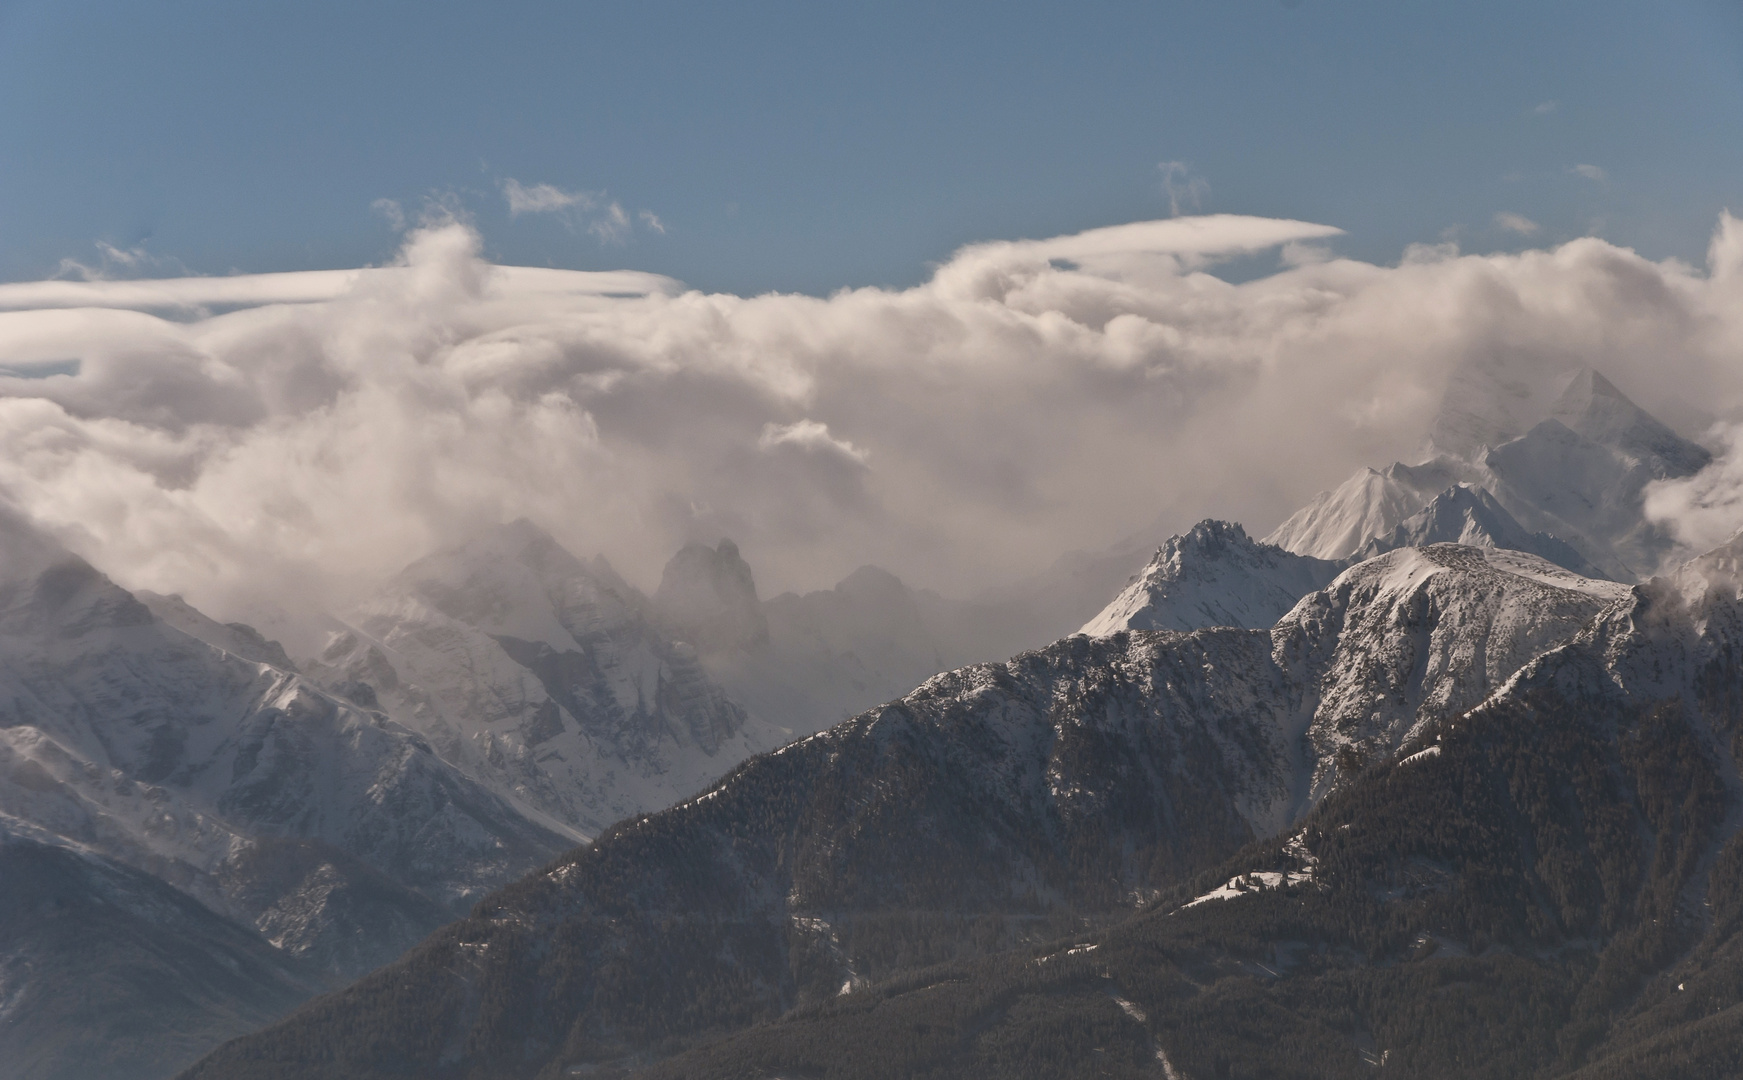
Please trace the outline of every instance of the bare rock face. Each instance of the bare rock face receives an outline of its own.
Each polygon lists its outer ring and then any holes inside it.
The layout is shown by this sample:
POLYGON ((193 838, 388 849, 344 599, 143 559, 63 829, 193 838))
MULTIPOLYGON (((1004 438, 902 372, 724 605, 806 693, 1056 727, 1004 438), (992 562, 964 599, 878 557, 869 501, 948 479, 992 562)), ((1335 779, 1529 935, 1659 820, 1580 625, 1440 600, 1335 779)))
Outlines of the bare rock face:
POLYGON ((667 564, 653 602, 660 618, 680 640, 687 641, 703 654, 731 653, 769 643, 768 621, 758 600, 752 572, 732 541, 722 539, 714 549, 698 543, 687 544, 667 564))

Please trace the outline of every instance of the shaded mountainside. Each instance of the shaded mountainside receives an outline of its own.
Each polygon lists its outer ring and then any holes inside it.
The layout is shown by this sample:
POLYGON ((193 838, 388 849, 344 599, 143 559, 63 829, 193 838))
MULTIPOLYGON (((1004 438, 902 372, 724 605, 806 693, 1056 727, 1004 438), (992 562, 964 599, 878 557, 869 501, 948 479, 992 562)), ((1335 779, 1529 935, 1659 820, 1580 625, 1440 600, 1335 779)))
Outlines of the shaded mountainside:
POLYGON ((396 963, 341 993, 313 1003, 288 1024, 227 1048, 196 1070, 197 1076, 390 1076, 405 1068, 434 1075, 492 1075, 508 1061, 524 1062, 528 1074, 565 1062, 615 1059, 755 1022, 906 967, 1060 932, 1085 915, 1125 912, 1136 898, 1242 846, 1254 833, 1241 810, 1287 789, 1290 764, 1280 716, 1266 715, 1280 691, 1266 674, 1255 685, 1205 672, 1268 671, 1265 633, 1225 630, 1193 636, 1149 635, 1099 642, 1079 637, 1014 661, 942 676, 905 699, 745 764, 711 792, 669 811, 627 822, 549 869, 506 890, 396 963))
POLYGON ((1096 1076, 1228 1078, 1731 1077, 1743 1066, 1743 848, 1724 828, 1728 767, 1710 757, 1700 723, 1669 702, 1651 708, 1588 698, 1574 689, 1602 673, 1577 670, 1588 658, 1566 658, 1438 735, 1434 753, 1372 772, 1323 804, 1293 835, 1256 846, 1128 922, 1028 951, 921 971, 799 1011, 639 1072, 650 1080, 793 1075, 865 1078, 920 1076, 1006 1078, 1096 1076))
POLYGON ((322 988, 317 971, 267 944, 251 929, 224 918, 153 877, 86 852, 0 835, 0 1075, 48 1080, 141 1080, 173 1074, 219 1043, 274 1020, 322 988))
MULTIPOLYGON (((1528 555, 1445 545, 1393 552, 1352 569, 1299 604, 1271 630, 1129 631, 1098 639, 1077 636, 1003 664, 976 666, 935 678, 905 698, 744 765, 703 796, 662 813, 636 819, 495 896, 392 966, 304 1009, 286 1023, 222 1048, 189 1077, 425 1076, 580 1075, 642 1063, 751 1025, 772 1024, 744 1037, 779 1045, 797 1018, 851 1013, 941 962, 972 996, 980 972, 1004 970, 1037 941, 1113 923, 1204 887, 1203 874, 1244 848, 1275 863, 1281 836, 1305 815, 1345 805, 1470 708, 1519 681, 1540 657, 1625 621, 1641 596, 1613 583, 1588 581, 1528 555)), ((998 1037, 1017 1061, 1027 1038, 1048 1039, 1050 988, 998 1037)), ((1120 1029, 1130 1014, 1096 982, 1090 1011, 1062 1023, 1096 1033, 1120 1029)), ((1603 691, 1630 654, 1619 648, 1586 673, 1603 691)), ((839 1075, 904 1075, 888 1056, 868 1058, 839 1075)), ((960 1015, 972 1033, 999 1027, 979 1004, 960 1015)), ((946 1032, 948 1010, 922 1024, 946 1032)), ((1527 744, 1530 725, 1502 725, 1527 744)), ((868 1044, 843 1029, 838 1047, 868 1044)))
POLYGON ((1735 623, 1737 588, 1716 583, 1691 604, 1665 586, 1641 589, 1535 660, 1478 708, 1437 722, 1367 769, 1283 835, 1257 843, 1115 927, 1062 939, 1045 947, 910 972, 634 1072, 649 1079, 795 1075, 829 1077, 1435 1077, 1728 1078, 1743 1072, 1743 824, 1736 753, 1743 731, 1735 637, 1701 629, 1735 623))

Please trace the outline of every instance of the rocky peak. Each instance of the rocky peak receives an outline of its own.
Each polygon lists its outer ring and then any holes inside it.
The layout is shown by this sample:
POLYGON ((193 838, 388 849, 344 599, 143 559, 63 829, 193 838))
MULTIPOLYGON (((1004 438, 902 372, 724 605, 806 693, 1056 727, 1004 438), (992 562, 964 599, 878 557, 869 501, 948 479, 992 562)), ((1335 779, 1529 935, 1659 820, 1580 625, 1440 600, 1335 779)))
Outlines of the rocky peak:
POLYGON ((686 544, 666 565, 654 602, 660 617, 676 634, 704 653, 733 652, 768 643, 768 624, 757 595, 752 571, 731 539, 723 539, 713 549, 701 543, 686 544))
POLYGON ((1267 629, 1305 594, 1326 584, 1343 565, 1334 561, 1293 554, 1277 546, 1252 540, 1238 524, 1208 519, 1164 543, 1144 571, 1080 632, 1101 637, 1124 630, 1192 630, 1210 626, 1227 626, 1267 629))

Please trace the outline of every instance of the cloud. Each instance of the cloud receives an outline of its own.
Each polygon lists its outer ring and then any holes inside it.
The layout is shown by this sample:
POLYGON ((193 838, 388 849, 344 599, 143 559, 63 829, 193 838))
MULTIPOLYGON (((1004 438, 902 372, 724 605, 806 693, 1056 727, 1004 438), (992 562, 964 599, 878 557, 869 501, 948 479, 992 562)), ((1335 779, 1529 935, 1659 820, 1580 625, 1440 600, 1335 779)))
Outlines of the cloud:
POLYGON ((758 441, 759 448, 773 450, 783 447, 793 447, 808 451, 833 454, 861 465, 866 463, 869 454, 844 440, 838 440, 831 435, 827 425, 813 420, 806 419, 785 425, 778 425, 772 422, 765 424, 758 441))
POLYGON ((378 198, 371 203, 371 209, 383 218, 395 232, 402 232, 406 228, 407 220, 403 207, 398 201, 388 198, 378 198))
POLYGON ((550 184, 524 185, 511 177, 502 181, 502 188, 512 219, 527 214, 553 214, 559 216, 572 231, 584 231, 606 245, 620 246, 628 242, 638 220, 648 231, 663 235, 667 229, 659 217, 650 211, 639 211, 633 216, 617 201, 609 198, 605 192, 566 191, 550 184))
POLYGON ((1596 182, 1605 182, 1608 178, 1607 171, 1597 165, 1589 164, 1577 164, 1570 167, 1569 171, 1586 179, 1596 182))
POLYGON ((1553 114, 1559 110, 1559 102, 1552 100, 1547 100, 1536 105, 1532 110, 1534 115, 1542 116, 1553 114))
POLYGON ((152 254, 142 245, 123 249, 102 240, 95 244, 100 258, 95 265, 83 263, 69 257, 60 261, 53 278, 81 281, 101 281, 166 271, 185 272, 185 267, 177 259, 152 254))
POLYGON ((1188 163, 1176 161, 1160 162, 1158 168, 1162 176, 1163 189, 1168 199, 1171 217, 1179 217, 1183 207, 1190 206, 1194 211, 1201 208, 1203 197, 1209 192, 1209 184, 1202 176, 1196 175, 1188 163))
MULTIPOLYGON (((1315 253, 1284 261, 1274 274, 1231 284, 1210 271, 1226 257, 1326 243, 1338 229, 1307 222, 1215 215, 1132 223, 1061 237, 973 244, 953 253, 916 287, 747 297, 690 291, 664 277, 492 266, 464 221, 414 227, 394 265, 362 270, 148 281, 53 281, 0 285, 0 501, 14 505, 127 585, 178 592, 223 618, 253 618, 273 606, 302 614, 352 599, 413 559, 482 525, 527 515, 581 554, 603 553, 632 580, 652 585, 668 555, 687 539, 735 538, 766 591, 827 586, 865 562, 958 596, 1036 570, 1069 549, 1106 545, 1137 529, 1178 530, 1209 514, 1242 521, 1259 533, 1356 468, 1410 457, 1418 448, 1450 371, 1475 358, 1531 367, 1588 361, 1664 419, 1691 432, 1743 421, 1743 227, 1722 219, 1710 274, 1585 238, 1550 249, 1474 257, 1443 246, 1387 267, 1315 253)), ((1724 471, 1686 503, 1718 519, 1731 504, 1724 471)))
MULTIPOLYGON (((98 279, 83 281, 55 280, 0 284, 0 311, 87 307, 147 311, 199 311, 210 308, 329 302, 363 291, 390 291, 415 276, 408 266, 352 270, 306 271, 231 276, 117 281, 98 279)), ((572 297, 641 295, 676 292, 681 286, 670 278, 636 271, 589 272, 520 267, 494 267, 487 270, 493 294, 516 295, 558 294, 572 297)))
POLYGON ((1712 465, 1693 477, 1655 482, 1647 488, 1646 511, 1648 518, 1664 524, 1689 552, 1703 552, 1719 546, 1743 529, 1743 423, 1717 425, 1707 433, 1709 443, 1721 449, 1712 465))
POLYGON ((516 217, 529 213, 550 213, 575 208, 591 211, 597 203, 598 196, 588 192, 567 192, 549 184, 540 184, 525 186, 513 178, 508 178, 501 184, 511 215, 516 217))
POLYGON ((1539 231, 1540 227, 1537 223, 1519 214, 1511 212, 1497 212, 1493 218, 1494 224, 1499 228, 1526 236, 1531 235, 1539 231))
POLYGON ((587 231, 593 234, 603 243, 620 245, 626 242, 632 227, 630 218, 620 205, 614 201, 602 207, 599 214, 586 225, 587 231))

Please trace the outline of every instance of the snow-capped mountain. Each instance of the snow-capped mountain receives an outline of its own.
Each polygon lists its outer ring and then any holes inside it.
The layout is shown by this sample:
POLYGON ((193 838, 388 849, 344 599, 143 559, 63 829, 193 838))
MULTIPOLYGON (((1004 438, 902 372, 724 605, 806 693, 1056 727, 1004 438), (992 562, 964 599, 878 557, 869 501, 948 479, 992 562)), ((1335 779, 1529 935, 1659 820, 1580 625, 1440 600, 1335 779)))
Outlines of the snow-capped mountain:
MULTIPOLYGON (((1633 403, 1603 376, 1587 367, 1527 385, 1482 366, 1459 371, 1448 389, 1430 441, 1436 455, 1419 465, 1395 464, 1380 472, 1367 468, 1300 509, 1265 540, 1299 554, 1339 560, 1359 555, 1372 543, 1388 544, 1407 520, 1424 511, 1437 496, 1458 484, 1482 490, 1526 533, 1541 533, 1574 549, 1587 569, 1616 580, 1635 581, 1654 574, 1673 550, 1671 536, 1644 516, 1644 489, 1653 480, 1692 475, 1712 460, 1709 451, 1684 439, 1633 403)), ((1539 542, 1532 550, 1568 565, 1539 542)))
POLYGON ((1079 632, 1099 637, 1125 630, 1194 630, 1217 625, 1257 629, 1270 627, 1304 595, 1325 586, 1344 567, 1343 563, 1295 554, 1276 546, 1252 541, 1240 525, 1207 519, 1185 534, 1169 539, 1139 576, 1079 632))
POLYGON ((1275 657, 1312 707, 1306 731, 1314 766, 1309 801, 1314 803, 1371 762, 1382 761, 1430 725, 1476 706, 1536 657, 1572 639, 1606 609, 1630 597, 1628 586, 1579 576, 1536 557, 1515 551, 1440 544, 1395 550, 1350 568, 1324 589, 1304 597, 1272 630, 1275 657))
POLYGON ((1392 531, 1369 540, 1357 557, 1359 561, 1387 551, 1443 543, 1527 552, 1587 578, 1603 576, 1574 547, 1547 533, 1529 533, 1486 489, 1460 483, 1436 495, 1425 507, 1398 524, 1392 531))
POLYGON ((324 693, 295 672, 224 651, 171 626, 87 564, 13 520, 7 522, 0 594, 0 748, 12 782, 0 785, 0 815, 18 835, 64 839, 157 874, 223 909, 219 886, 225 867, 259 837, 317 841, 377 869, 447 906, 463 906, 474 895, 560 848, 562 841, 441 761, 420 738, 377 715, 324 693))
MULTIPOLYGON (((161 1029, 162 1040, 137 1047, 116 1070, 149 1066, 161 1075, 211 1043, 288 1008, 325 983, 347 979, 388 961, 487 892, 569 847, 569 839, 539 825, 437 756, 425 740, 377 713, 326 693, 283 663, 283 651, 244 626, 220 626, 172 598, 153 598, 186 632, 51 540, 17 519, 0 516, 0 861, 33 868, 71 908, 91 912, 93 935, 161 913, 157 924, 128 950, 117 946, 100 995, 119 1029, 161 1029), (116 983, 131 963, 146 981, 116 983)), ((93 942, 47 930, 17 930, 0 956, 0 1039, 26 1038, 32 1075, 53 1075, 91 1061, 72 1029, 48 1027, 48 1015, 87 1027, 92 1021, 42 985, 83 978, 97 963, 93 942)), ((27 903, 8 926, 35 926, 27 903)))
POLYGON ((699 791, 746 756, 781 744, 788 733, 745 713, 709 678, 693 646, 661 630, 645 598, 600 559, 584 563, 524 519, 412 564, 378 594, 346 613, 322 654, 305 667, 325 685, 383 711, 429 740, 442 756, 578 842, 622 818, 664 806, 699 791))
POLYGON ((1476 472, 1458 460, 1442 456, 1415 466, 1397 462, 1381 470, 1364 468, 1330 491, 1320 492, 1307 505, 1295 512, 1262 541, 1294 553, 1329 560, 1344 560, 1356 556, 1369 541, 1389 534, 1407 519, 1421 511, 1440 492, 1458 484, 1475 481, 1476 472))
MULTIPOLYGON (((1606 603, 1577 632, 1536 656, 1470 709, 1442 718, 1271 840, 1252 845, 1128 920, 982 960, 908 970, 829 1004, 795 1010, 637 1072, 651 1080, 727 1080, 752 1062, 761 1074, 852 1072, 881 1080, 905 1075, 1418 1077, 1601 1080, 1735 1076, 1743 1053, 1743 878, 1743 785, 1734 751, 1743 681, 1733 640, 1716 631, 1739 613, 1734 582, 1703 590, 1694 606, 1658 581, 1606 603), (867 1065, 861 1048, 905 1038, 901 1059, 867 1065)), ((1688 583, 1727 576, 1734 549, 1689 569, 1688 583)), ((1421 569, 1393 561, 1388 576, 1416 577, 1421 569)), ((1577 584, 1551 571, 1553 589, 1577 584)))
MULTIPOLYGON (((1393 551, 1353 567, 1300 601, 1269 630, 1124 631, 1100 638, 1074 636, 1037 652, 937 676, 902 699, 747 763, 705 794, 664 812, 627 822, 548 870, 508 889, 418 952, 320 1007, 217 1056, 191 1076, 232 1076, 249 1058, 274 1060, 284 1075, 384 1076, 387 1064, 454 1052, 467 1069, 527 1053, 543 1068, 608 1068, 610 1060, 707 1031, 773 1017, 800 1001, 833 998, 909 965, 937 962, 971 946, 942 929, 952 918, 988 927, 986 942, 1018 944, 1040 916, 1109 918, 1215 864, 1254 838, 1279 836, 1329 798, 1398 763, 1403 752, 1510 687, 1544 658, 1607 634, 1625 637, 1653 600, 1640 589, 1581 577, 1529 554, 1447 544, 1393 551), (522 985, 566 989, 530 997, 425 1050, 409 1035, 436 1023, 394 987, 413 985, 426 1000, 464 1000, 511 968, 522 985), (376 1045, 344 1040, 337 1025, 363 1023, 403 1032, 376 1045), (931 946, 894 948, 882 927, 924 924, 931 946)), ((1623 658, 1629 650, 1595 645, 1599 657, 1623 658)), ((1615 659, 1619 679, 1639 663, 1615 659)))

